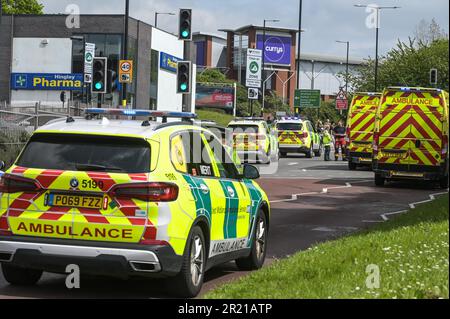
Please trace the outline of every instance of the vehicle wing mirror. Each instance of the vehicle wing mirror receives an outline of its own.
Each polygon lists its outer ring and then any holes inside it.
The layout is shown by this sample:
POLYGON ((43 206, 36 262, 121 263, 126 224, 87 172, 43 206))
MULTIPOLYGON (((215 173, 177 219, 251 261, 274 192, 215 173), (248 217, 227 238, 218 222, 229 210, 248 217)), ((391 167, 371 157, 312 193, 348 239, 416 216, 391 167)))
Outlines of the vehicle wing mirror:
POLYGON ((4 161, 0 161, 0 170, 4 170, 5 166, 6 166, 4 161))
POLYGON ((245 163, 243 173, 243 177, 246 179, 255 180, 260 178, 260 174, 258 169, 255 166, 246 164, 245 163))

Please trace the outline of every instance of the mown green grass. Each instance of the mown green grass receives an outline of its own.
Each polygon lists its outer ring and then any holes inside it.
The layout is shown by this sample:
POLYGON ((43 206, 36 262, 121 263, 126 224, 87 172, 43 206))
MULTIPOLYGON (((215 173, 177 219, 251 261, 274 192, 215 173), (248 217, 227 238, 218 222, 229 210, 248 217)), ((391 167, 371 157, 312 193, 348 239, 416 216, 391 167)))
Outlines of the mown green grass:
POLYGON ((433 202, 424 204, 409 212, 370 230, 346 237, 342 239, 318 245, 307 251, 299 253, 291 258, 275 262, 270 266, 233 282, 220 287, 207 294, 204 298, 269 298, 280 299, 303 298, 390 298, 449 298, 449 198, 447 194, 433 202), (380 288, 370 289, 366 286, 367 273, 366 269, 368 265, 378 265, 380 272, 380 288))
POLYGON ((201 120, 207 120, 214 121, 218 124, 226 127, 234 118, 232 115, 230 115, 220 112, 216 111, 198 110, 197 111, 198 119, 201 120))

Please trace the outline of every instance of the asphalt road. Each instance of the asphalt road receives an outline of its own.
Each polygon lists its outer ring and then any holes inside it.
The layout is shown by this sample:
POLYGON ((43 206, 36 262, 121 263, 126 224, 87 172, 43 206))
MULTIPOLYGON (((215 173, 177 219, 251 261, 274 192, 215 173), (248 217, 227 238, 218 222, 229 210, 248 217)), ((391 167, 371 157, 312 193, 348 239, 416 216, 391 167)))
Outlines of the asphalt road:
MULTIPOLYGON (((373 183, 373 173, 368 169, 360 169, 350 173, 345 162, 325 162, 320 159, 306 159, 302 156, 293 156, 285 159, 281 159, 275 173, 262 176, 260 183, 267 192, 272 205, 271 230, 270 228, 267 265, 275 259, 284 258, 319 243, 341 237, 347 234, 365 229, 384 220, 382 215, 407 209, 412 202, 418 202, 429 199, 429 195, 442 192, 432 186, 419 183, 394 183, 382 188, 376 188, 373 183)), ((80 289, 68 290, 65 285, 65 276, 46 273, 36 287, 13 287, 8 285, 0 273, 0 298, 157 298, 166 297, 163 280, 135 280, 125 281, 107 278, 95 278, 82 276, 80 289)), ((247 273, 237 271, 233 262, 207 272, 203 293, 222 283, 227 282, 247 273)), ((267 166, 260 165, 261 171, 267 170, 267 166)))

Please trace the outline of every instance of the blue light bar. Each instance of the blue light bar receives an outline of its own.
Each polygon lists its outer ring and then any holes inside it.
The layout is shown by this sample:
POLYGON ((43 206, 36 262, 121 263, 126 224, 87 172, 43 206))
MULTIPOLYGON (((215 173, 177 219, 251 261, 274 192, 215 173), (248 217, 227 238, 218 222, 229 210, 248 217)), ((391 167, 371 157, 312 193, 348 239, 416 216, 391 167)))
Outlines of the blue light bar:
POLYGON ((148 110, 126 109, 107 109, 93 108, 89 108, 85 110, 85 115, 105 115, 122 116, 145 117, 168 118, 197 119, 197 115, 193 113, 183 112, 159 111, 148 110))

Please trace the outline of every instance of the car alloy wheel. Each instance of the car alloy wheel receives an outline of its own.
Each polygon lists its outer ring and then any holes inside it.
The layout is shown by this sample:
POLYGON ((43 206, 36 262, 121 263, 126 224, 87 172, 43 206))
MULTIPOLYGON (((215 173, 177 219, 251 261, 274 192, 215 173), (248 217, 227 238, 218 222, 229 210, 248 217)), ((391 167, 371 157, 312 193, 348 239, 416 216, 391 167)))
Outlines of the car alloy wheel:
POLYGON ((258 260, 261 260, 261 258, 264 258, 265 247, 266 243, 266 228, 264 219, 260 218, 258 226, 256 232, 256 256, 258 260))
POLYGON ((192 242, 191 247, 191 257, 190 255, 191 265, 190 269, 191 273, 191 279, 194 286, 198 286, 202 280, 204 269, 204 260, 205 256, 204 251, 204 246, 202 240, 199 236, 196 236, 192 242))

